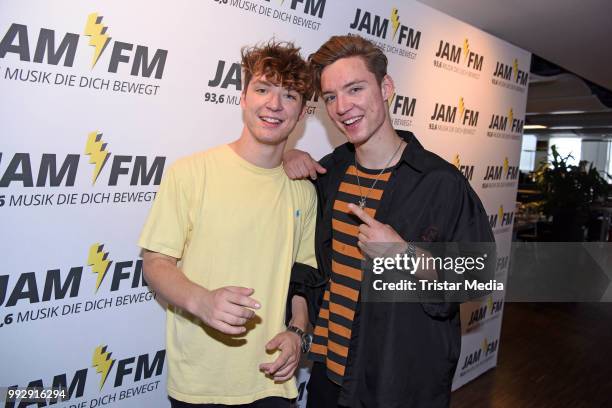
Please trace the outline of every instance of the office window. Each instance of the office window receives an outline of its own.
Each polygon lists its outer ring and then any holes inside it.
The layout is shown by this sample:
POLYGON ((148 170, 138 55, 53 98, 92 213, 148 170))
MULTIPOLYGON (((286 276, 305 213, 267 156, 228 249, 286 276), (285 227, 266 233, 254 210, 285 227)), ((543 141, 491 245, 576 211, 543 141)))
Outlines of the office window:
POLYGON ((533 171, 535 168, 536 146, 537 139, 535 135, 524 134, 522 139, 522 143, 520 160, 519 167, 520 171, 529 172, 533 171))
POLYGON ((552 157, 552 153, 551 146, 555 145, 557 150, 560 155, 564 158, 570 154, 572 157, 567 158, 567 165, 578 165, 581 159, 581 138, 550 138, 549 143, 549 158, 552 157))

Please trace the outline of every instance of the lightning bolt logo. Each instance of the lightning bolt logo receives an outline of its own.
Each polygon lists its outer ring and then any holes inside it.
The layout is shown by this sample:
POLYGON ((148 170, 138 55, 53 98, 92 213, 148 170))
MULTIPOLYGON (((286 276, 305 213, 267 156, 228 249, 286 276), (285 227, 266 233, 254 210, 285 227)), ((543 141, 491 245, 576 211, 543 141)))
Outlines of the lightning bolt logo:
POLYGON ((484 337, 481 347, 482 351, 486 353, 487 349, 488 349, 489 343, 487 339, 485 338, 484 337))
POLYGON ((102 21, 103 17, 98 15, 97 13, 91 13, 88 17, 84 32, 84 34, 90 37, 89 45, 95 48, 92 64, 93 69, 102 53, 110 41, 110 37, 106 33, 108 27, 103 26, 102 21))
POLYGON ((400 25, 400 21, 398 13, 398 9, 394 7, 395 8, 392 8, 390 19, 392 24, 393 30, 393 39, 395 39, 395 37, 400 25))
POLYGON ((112 353, 106 351, 108 346, 99 345, 94 351, 92 359, 92 367, 95 368, 97 373, 101 374, 100 389, 101 390, 115 361, 115 360, 110 358, 112 353))
POLYGON ((456 154, 453 161, 453 165, 459 169, 460 167, 460 158, 459 154, 456 154))
POLYGON ((517 81, 518 75, 518 60, 515 58, 513 61, 513 68, 514 80, 517 81))
POLYGON ((506 156, 503 163, 503 172, 506 176, 508 174, 509 164, 508 158, 506 156))
POLYGON ((500 205, 498 212, 498 220, 500 223, 503 218, 504 211, 503 206, 504 205, 500 205))
POLYGON ((493 310, 493 301, 492 296, 489 296, 487 300, 487 305, 490 313, 492 314, 493 310))
POLYGON ((513 117, 513 110, 514 109, 510 108, 509 113, 509 122, 512 127, 513 117))
POLYGON ((91 272, 97 274, 96 287, 96 292, 98 291, 99 287, 107 272, 109 268, 112 261, 108 259, 108 252, 105 253, 103 250, 103 244, 95 243, 90 247, 87 261, 87 265, 91 267, 91 272))
POLYGON ((463 44, 463 48, 464 56, 466 59, 469 52, 469 43, 467 38, 465 38, 463 44))
POLYGON ((395 91, 387 101, 388 107, 390 109, 396 95, 395 91))
POLYGON ((459 104, 460 117, 464 117, 463 116, 465 109, 464 101, 463 97, 460 97, 459 104))
POLYGON ((107 160, 110 153, 106 149, 107 144, 102 142, 102 134, 97 131, 89 132, 85 150, 85 154, 90 155, 90 164, 95 164, 94 172, 92 180, 92 184, 95 184, 100 172, 105 164, 107 160))

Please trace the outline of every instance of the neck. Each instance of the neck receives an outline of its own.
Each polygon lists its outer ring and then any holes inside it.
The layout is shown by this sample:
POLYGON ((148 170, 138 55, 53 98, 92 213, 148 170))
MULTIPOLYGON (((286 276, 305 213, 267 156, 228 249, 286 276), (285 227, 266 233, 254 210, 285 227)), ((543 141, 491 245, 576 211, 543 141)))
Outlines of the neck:
POLYGON ((269 169, 280 166, 282 161, 282 156, 287 139, 277 144, 267 144, 257 141, 246 127, 244 127, 240 138, 229 145, 238 155, 247 161, 256 166, 269 169))
POLYGON ((363 166, 370 169, 381 169, 393 166, 398 163, 401 157, 401 149, 397 151, 402 140, 392 127, 389 120, 386 120, 378 131, 373 135, 364 143, 355 146, 356 150, 356 160, 363 166), (396 151, 397 152, 390 163, 389 161, 396 151))

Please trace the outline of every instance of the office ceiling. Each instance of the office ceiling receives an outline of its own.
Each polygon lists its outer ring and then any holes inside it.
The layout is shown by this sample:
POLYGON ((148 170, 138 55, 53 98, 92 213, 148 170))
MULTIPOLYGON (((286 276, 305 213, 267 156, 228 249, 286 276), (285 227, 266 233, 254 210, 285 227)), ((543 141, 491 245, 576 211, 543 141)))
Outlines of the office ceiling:
POLYGON ((543 69, 541 63, 533 64, 528 93, 527 124, 545 124, 538 122, 546 121, 547 126, 566 128, 565 133, 612 136, 612 33, 612 1, 607 0, 419 0, 418 1, 492 34, 557 65, 561 68, 543 69))

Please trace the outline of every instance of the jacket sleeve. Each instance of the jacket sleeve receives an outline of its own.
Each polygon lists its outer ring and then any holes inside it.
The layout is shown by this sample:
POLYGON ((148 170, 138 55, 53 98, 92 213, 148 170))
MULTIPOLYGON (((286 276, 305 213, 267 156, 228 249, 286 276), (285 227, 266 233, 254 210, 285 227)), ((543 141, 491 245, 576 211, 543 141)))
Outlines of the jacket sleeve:
MULTIPOLYGON (((447 242, 459 245, 469 243, 494 243, 494 237, 484 208, 479 198, 467 181, 461 175, 455 175, 460 179, 453 182, 453 187, 449 186, 449 190, 454 195, 453 199, 449 199, 448 202, 455 203, 449 210, 445 217, 445 236, 441 238, 447 242)), ((440 303, 423 303, 422 307, 426 313, 435 318, 449 318, 459 311, 459 302, 442 302, 440 303)), ((480 280, 486 280, 494 269, 495 252, 488 256, 489 262, 484 274, 476 277, 480 280)), ((489 251, 494 245, 485 248, 489 251)), ((473 292, 470 297, 475 297, 473 292)), ((455 275, 452 271, 451 275, 455 275)))

